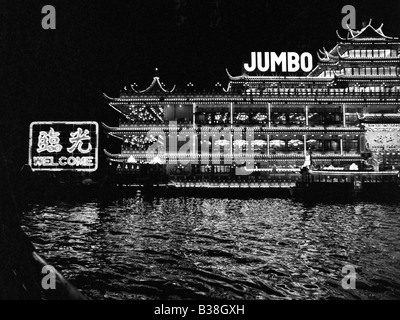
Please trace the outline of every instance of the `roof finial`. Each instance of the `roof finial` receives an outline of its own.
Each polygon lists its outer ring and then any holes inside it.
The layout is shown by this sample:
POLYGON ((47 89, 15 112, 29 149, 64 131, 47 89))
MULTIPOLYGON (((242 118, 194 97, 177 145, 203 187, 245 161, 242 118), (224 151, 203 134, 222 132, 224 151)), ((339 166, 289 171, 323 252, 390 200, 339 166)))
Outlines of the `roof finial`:
POLYGON ((156 66, 155 71, 155 77, 158 77, 158 69, 156 66))

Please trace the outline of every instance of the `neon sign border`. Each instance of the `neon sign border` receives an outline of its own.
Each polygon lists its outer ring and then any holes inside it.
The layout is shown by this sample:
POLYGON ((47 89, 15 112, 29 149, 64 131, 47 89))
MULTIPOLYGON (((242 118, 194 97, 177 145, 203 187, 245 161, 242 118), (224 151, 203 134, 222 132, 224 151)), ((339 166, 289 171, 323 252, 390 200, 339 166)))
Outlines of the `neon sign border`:
POLYGON ((98 122, 94 121, 35 121, 30 123, 29 130, 29 143, 28 160, 28 164, 33 172, 40 171, 68 171, 89 172, 95 172, 98 168, 99 160, 98 156, 99 144, 99 127, 98 122), (95 167, 91 169, 77 168, 78 169, 44 168, 32 168, 32 160, 33 154, 32 156, 33 140, 33 125, 49 125, 53 124, 77 125, 78 125, 94 125, 96 129, 96 138, 95 163, 95 167))

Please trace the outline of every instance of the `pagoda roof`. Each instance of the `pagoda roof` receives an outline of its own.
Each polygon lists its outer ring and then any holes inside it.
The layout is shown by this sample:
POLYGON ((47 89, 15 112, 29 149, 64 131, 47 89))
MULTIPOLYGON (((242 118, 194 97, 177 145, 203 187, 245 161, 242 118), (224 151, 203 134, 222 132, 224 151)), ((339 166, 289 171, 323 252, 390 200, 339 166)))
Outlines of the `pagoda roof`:
POLYGON ((379 28, 375 28, 371 25, 372 19, 370 19, 369 23, 360 30, 352 30, 347 24, 348 32, 346 38, 341 37, 337 30, 336 31, 337 35, 340 40, 347 41, 362 41, 369 40, 376 41, 376 40, 380 41, 385 40, 383 41, 392 40, 397 40, 400 38, 387 36, 382 32, 383 23, 381 24, 379 28))
POLYGON ((139 91, 136 92, 140 94, 143 93, 161 92, 166 93, 171 93, 174 91, 175 87, 175 84, 172 89, 168 90, 166 89, 160 81, 160 79, 158 76, 154 76, 152 82, 146 89, 139 91))
POLYGON ((124 94, 125 93, 128 95, 153 94, 160 94, 164 93, 168 94, 172 93, 175 89, 175 85, 170 89, 166 89, 166 88, 162 82, 160 82, 160 79, 157 73, 159 69, 155 68, 156 73, 151 83, 146 89, 142 90, 136 90, 134 86, 134 85, 131 84, 129 89, 125 86, 120 96, 120 98, 113 98, 104 93, 103 92, 103 96, 108 100, 111 101, 115 101, 120 99, 124 94))

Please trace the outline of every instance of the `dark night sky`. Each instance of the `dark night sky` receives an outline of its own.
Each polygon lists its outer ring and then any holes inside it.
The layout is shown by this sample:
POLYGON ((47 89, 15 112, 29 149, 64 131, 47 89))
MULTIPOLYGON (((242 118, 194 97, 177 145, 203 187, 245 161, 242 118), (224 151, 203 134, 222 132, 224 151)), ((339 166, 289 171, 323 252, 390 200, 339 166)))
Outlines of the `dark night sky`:
POLYGON ((10 1, 6 4, 2 3, 0 13, 0 64, 2 102, 1 107, 2 115, 0 119, 2 129, 16 130, 21 142, 22 152, 27 153, 28 127, 32 120, 91 120, 104 121, 111 125, 116 123, 118 115, 107 106, 102 96, 102 91, 115 97, 125 85, 136 82, 142 89, 149 85, 154 74, 154 68, 158 66, 160 77, 165 84, 183 86, 190 81, 199 89, 212 87, 219 80, 225 87, 229 79, 224 71, 227 67, 232 75, 240 75, 243 61, 249 57, 251 51, 284 51, 311 52, 315 56, 316 51, 324 46, 329 49, 336 44, 336 28, 344 37, 345 31, 341 29, 342 7, 347 4, 355 5, 357 12, 357 28, 371 17, 375 28, 384 23, 384 32, 390 36, 400 36, 400 1, 370 1, 264 0, 254 1, 220 0, 108 1, 10 1), (41 26, 41 8, 48 3, 57 9, 57 30, 43 30, 41 26))

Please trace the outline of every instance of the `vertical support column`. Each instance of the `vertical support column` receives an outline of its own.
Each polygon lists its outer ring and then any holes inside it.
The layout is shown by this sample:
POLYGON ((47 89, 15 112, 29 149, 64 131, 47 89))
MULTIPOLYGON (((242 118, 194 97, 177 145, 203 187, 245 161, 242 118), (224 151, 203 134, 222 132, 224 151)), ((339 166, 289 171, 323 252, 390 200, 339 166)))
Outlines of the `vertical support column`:
POLYGON ((230 157, 234 156, 233 155, 233 133, 231 129, 230 136, 230 157))
POLYGON ((196 129, 195 117, 196 111, 196 103, 193 103, 193 110, 192 108, 193 112, 193 119, 192 124, 194 129, 196 129))
POLYGON ((233 104, 231 101, 230 106, 230 119, 231 129, 233 126, 233 104))
POLYGON ((341 137, 340 140, 340 154, 343 155, 343 137, 341 137))
POLYGON ((267 134, 267 154, 269 157, 270 153, 270 136, 271 135, 267 134))
POLYGON ((271 103, 269 103, 267 104, 268 108, 268 126, 270 129, 271 125, 271 103))
POLYGON ((307 135, 305 133, 303 136, 303 143, 304 149, 303 147, 304 153, 305 158, 307 155, 307 147, 306 143, 307 139, 307 135))
MULTIPOLYGON (((194 159, 193 163, 197 163, 197 161, 196 156, 198 155, 197 144, 199 143, 198 138, 198 134, 197 136, 196 131, 193 135, 192 140, 192 155, 194 158, 194 159)), ((193 121, 192 125, 194 132, 196 129, 195 119, 196 109, 196 103, 194 103, 192 104, 193 108, 193 121)), ((200 138, 201 140, 201 136, 200 134, 200 138)))
POLYGON ((230 156, 233 157, 233 126, 233 104, 234 103, 230 102, 230 125, 231 129, 230 140, 230 156))
POLYGON ((308 128, 309 122, 309 118, 308 120, 309 116, 308 118, 309 108, 307 104, 305 107, 305 123, 308 128))
POLYGON ((343 123, 343 127, 346 127, 346 106, 343 102, 342 109, 343 123))

